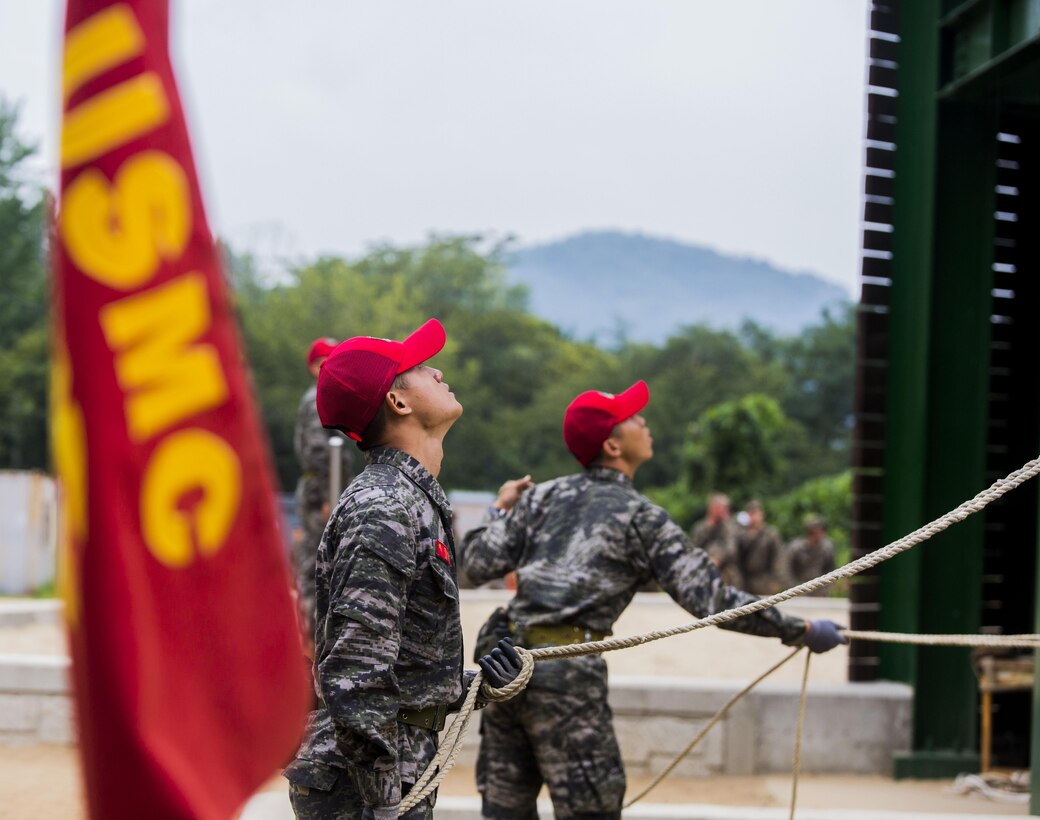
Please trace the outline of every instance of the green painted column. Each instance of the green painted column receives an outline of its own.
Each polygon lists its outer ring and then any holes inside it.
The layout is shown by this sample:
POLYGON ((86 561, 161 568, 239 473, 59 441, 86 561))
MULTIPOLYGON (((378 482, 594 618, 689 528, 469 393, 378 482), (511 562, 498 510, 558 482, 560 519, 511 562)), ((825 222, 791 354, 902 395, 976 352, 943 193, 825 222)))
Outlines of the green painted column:
MULTIPOLYGON (((886 544, 923 525, 928 418, 928 377, 932 290, 936 120, 935 94, 938 82, 939 52, 937 21, 940 12, 938 0, 918 0, 900 3, 899 91, 897 114, 892 250, 892 281, 890 293, 883 540, 886 544)), ((921 551, 914 549, 881 565, 881 591, 880 630, 897 632, 918 632, 921 551)), ((881 643, 879 678, 916 683, 916 653, 909 647, 881 643)))
MULTIPOLYGON (((1030 815, 1040 815, 1040 761, 1040 663, 1035 659, 1039 653, 1034 651, 1034 682, 1030 754, 1031 770, 1032 774, 1030 782, 1031 791, 1030 808, 1030 815)), ((1037 541, 1037 568, 1034 628, 1034 633, 1040 633, 1040 539, 1037 541)))
MULTIPOLYGON (((991 297, 997 148, 997 121, 995 107, 944 102, 940 108, 937 141, 934 261, 928 389, 928 419, 924 518, 935 519, 974 495, 987 484, 988 405, 992 301, 991 297)), ((968 649, 917 647, 912 754, 899 762, 901 775, 945 777, 978 769, 977 686, 968 649)), ((981 625, 985 516, 978 513, 920 546, 918 620, 922 634, 977 633, 981 625)))

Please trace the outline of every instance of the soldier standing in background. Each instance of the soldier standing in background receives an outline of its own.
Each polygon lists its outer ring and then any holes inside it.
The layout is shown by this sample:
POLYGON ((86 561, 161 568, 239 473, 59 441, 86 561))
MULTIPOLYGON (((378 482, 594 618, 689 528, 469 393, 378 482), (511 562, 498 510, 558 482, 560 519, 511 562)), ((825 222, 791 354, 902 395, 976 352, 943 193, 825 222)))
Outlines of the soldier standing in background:
MULTIPOLYGON (((329 480, 330 470, 330 437, 337 434, 323 428, 316 406, 317 381, 302 395, 297 411, 293 440, 294 450, 301 472, 296 488, 295 498, 301 536, 294 543, 293 561, 301 622, 307 645, 313 640, 314 628, 315 588, 314 574, 317 549, 331 509, 329 480)), ((312 343, 307 353, 307 365, 312 378, 317 380, 321 366, 338 342, 331 338, 319 338, 312 343)), ((352 475, 349 456, 342 447, 343 457, 342 477, 344 487, 350 482, 352 475)))
MULTIPOLYGON (((818 516, 806 520, 804 536, 793 540, 786 548, 784 561, 789 584, 793 585, 807 581, 827 573, 835 569, 834 547, 833 543, 826 534, 826 521, 818 516)), ((809 594, 816 596, 828 596, 828 587, 825 586, 809 594)))
POLYGON ((783 566, 783 543, 779 534, 775 528, 765 524, 765 514, 761 503, 756 500, 750 500, 745 507, 749 523, 739 531, 737 538, 737 557, 738 569, 744 581, 744 589, 754 594, 762 596, 771 595, 784 589, 783 566))
MULTIPOLYGON (((439 370, 422 364, 442 349, 446 337, 440 322, 430 319, 402 342, 364 337, 346 340, 331 352, 317 379, 317 407, 323 424, 343 431, 367 456, 367 466, 339 498, 321 540, 316 565, 316 618, 314 675, 319 702, 309 718, 304 742, 284 773, 290 783, 290 802, 299 820, 390 820, 398 816, 400 802, 433 758, 446 713, 459 707, 474 673, 463 671, 462 638, 451 509, 437 478, 443 460, 443 438, 463 411, 439 370)), ((479 660, 490 685, 501 687, 514 678, 522 666, 514 649, 506 643, 479 660)), ((436 792, 402 816, 408 820, 431 820, 436 792)))
MULTIPOLYGON (((467 571, 477 584, 516 570, 518 591, 506 609, 497 611, 480 632, 478 655, 507 634, 527 648, 603 640, 641 586, 652 579, 689 612, 700 617, 754 601, 751 595, 725 585, 707 553, 694 547, 668 513, 637 492, 632 483, 636 470, 653 456, 653 438, 640 412, 649 400, 649 389, 641 380, 619 395, 590 391, 579 395, 566 410, 563 433, 568 448, 586 470, 533 486, 529 478, 506 482, 481 526, 467 534, 464 553, 467 571)), ((606 662, 599 655, 538 662, 528 687, 509 702, 491 704, 483 714, 477 774, 484 818, 495 820, 537 820, 536 799, 544 781, 548 786, 557 818, 619 819, 626 781, 609 709, 606 662)), ((808 622, 768 609, 726 624, 724 628, 781 639, 785 644, 807 644, 813 652, 824 652, 846 641, 831 621, 808 622)))
POLYGON ((706 517, 695 524, 691 531, 690 538, 694 546, 705 550, 718 569, 725 583, 730 586, 742 587, 743 581, 737 559, 737 526, 731 516, 730 499, 726 494, 715 492, 709 496, 706 517))

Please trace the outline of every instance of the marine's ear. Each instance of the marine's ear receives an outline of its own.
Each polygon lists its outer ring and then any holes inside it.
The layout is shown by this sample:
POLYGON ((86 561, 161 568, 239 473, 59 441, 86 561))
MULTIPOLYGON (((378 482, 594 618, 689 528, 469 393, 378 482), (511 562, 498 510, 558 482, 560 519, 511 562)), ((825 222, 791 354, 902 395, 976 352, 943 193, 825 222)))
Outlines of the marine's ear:
POLYGON ((384 401, 388 413, 397 416, 403 416, 410 415, 413 411, 407 398, 403 391, 391 389, 385 396, 384 401))
POLYGON ((613 436, 609 436, 603 443, 601 451, 603 457, 610 458, 618 458, 621 454, 621 448, 620 441, 613 436))

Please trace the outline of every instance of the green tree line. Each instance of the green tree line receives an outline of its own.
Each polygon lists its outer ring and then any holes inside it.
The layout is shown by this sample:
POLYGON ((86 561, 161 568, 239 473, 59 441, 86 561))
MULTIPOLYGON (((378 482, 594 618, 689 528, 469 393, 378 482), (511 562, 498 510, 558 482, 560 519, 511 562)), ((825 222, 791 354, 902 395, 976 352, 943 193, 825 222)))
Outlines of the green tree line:
MULTIPOLYGON (((851 309, 823 314, 817 324, 795 337, 780 337, 751 322, 734 332, 698 325, 685 326, 661 346, 621 341, 608 349, 571 337, 529 312, 526 291, 507 282, 503 246, 476 236, 435 236, 419 246, 379 245, 356 259, 325 257, 295 267, 271 282, 259 274, 251 257, 224 249, 228 279, 281 487, 290 490, 298 473, 292 450, 292 429, 298 400, 309 383, 304 356, 311 340, 320 336, 372 335, 399 338, 433 315, 447 327, 448 343, 436 361, 466 410, 449 435, 441 480, 448 489, 494 489, 507 478, 529 473, 538 481, 577 469, 560 436, 563 410, 573 397, 587 388, 619 391, 641 377, 651 386, 652 400, 645 413, 654 435, 656 457, 639 472, 638 484, 686 525, 701 514, 709 491, 726 491, 738 505, 753 496, 761 498, 788 537, 797 534, 801 515, 827 513, 840 548, 846 541, 854 328, 851 309)), ((0 101, 0 358, 0 469, 47 469, 47 305, 43 190, 21 172, 33 149, 16 136, 16 111, 0 101)))

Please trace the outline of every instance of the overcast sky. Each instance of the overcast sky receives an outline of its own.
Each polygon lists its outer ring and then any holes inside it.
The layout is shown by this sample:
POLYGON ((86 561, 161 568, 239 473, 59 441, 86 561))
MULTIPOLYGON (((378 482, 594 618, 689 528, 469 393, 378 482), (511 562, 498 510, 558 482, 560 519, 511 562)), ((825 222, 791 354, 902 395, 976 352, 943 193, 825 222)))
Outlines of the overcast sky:
MULTIPOLYGON (((431 231, 514 234, 527 245, 587 229, 618 228, 705 244, 725 252, 763 258, 788 269, 812 271, 853 291, 858 265, 867 0, 536 0, 508 3, 483 0, 302 0, 172 0, 174 58, 213 228, 238 248, 269 257, 307 258, 322 252, 355 254, 376 240, 419 242, 431 231)), ((0 93, 22 104, 21 133, 40 142, 49 182, 56 164, 60 38, 64 3, 57 0, 0 0, 0 93)))

